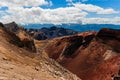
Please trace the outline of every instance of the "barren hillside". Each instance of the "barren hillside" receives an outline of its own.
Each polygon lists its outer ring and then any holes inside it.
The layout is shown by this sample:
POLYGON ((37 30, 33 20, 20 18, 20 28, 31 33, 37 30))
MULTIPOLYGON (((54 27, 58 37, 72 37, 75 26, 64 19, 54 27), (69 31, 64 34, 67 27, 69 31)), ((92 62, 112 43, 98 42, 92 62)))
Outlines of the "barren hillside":
POLYGON ((53 60, 48 58, 45 58, 45 56, 41 54, 36 54, 40 52, 38 52, 34 51, 35 47, 34 44, 30 44, 30 43, 34 43, 32 41, 28 39, 27 41, 22 40, 17 36, 13 33, 7 30, 6 29, 2 24, 1 22, 0 24, 0 80, 79 80, 79 78, 62 67, 57 63, 53 60), (29 46, 28 45, 29 42, 29 46))

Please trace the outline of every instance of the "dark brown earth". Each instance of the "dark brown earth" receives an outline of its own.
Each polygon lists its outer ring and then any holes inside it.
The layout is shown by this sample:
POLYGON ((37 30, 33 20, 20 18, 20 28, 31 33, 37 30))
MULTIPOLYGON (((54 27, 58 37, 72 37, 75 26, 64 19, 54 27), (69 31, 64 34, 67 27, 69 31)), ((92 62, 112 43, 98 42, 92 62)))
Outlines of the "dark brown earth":
POLYGON ((1 36, 7 37, 5 38, 9 41, 8 42, 20 47, 24 47, 24 48, 33 52, 36 52, 35 45, 34 46, 34 41, 30 38, 28 36, 24 36, 23 33, 20 32, 18 34, 20 35, 17 35, 11 32, 10 30, 6 29, 6 26, 5 28, 1 22, 1 26, 3 27, 0 27, 0 29, 4 31, 2 34, 4 34, 1 36), (21 33, 21 35, 19 34, 21 33))

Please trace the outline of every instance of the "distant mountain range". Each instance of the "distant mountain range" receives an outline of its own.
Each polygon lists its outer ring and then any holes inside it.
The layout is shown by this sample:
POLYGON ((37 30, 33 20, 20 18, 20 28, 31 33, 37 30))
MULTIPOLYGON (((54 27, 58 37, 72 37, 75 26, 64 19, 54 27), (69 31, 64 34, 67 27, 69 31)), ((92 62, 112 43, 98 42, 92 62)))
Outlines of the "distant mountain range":
POLYGON ((120 25, 106 24, 88 24, 84 25, 80 24, 64 24, 60 25, 46 24, 41 25, 43 24, 33 24, 23 25, 19 25, 14 22, 6 24, 5 25, 9 31, 13 32, 18 35, 19 35, 23 34, 24 36, 28 35, 33 38, 37 40, 43 40, 50 39, 58 37, 72 35, 76 34, 80 32, 92 31, 96 31, 97 33, 100 29, 104 28, 119 29, 120 29, 120 25))
POLYGON ((120 25, 106 24, 63 24, 59 25, 49 24, 29 24, 25 25, 21 25, 24 26, 26 28, 34 28, 39 29, 44 27, 49 28, 53 26, 66 28, 71 29, 77 31, 83 32, 88 31, 98 31, 103 28, 109 28, 116 29, 120 29, 120 25))
POLYGON ((48 28, 34 29, 30 29, 26 31, 29 33, 30 37, 31 36, 35 39, 39 40, 52 39, 52 38, 64 36, 77 34, 78 32, 70 29, 64 28, 60 28, 55 26, 51 26, 53 27, 48 28))

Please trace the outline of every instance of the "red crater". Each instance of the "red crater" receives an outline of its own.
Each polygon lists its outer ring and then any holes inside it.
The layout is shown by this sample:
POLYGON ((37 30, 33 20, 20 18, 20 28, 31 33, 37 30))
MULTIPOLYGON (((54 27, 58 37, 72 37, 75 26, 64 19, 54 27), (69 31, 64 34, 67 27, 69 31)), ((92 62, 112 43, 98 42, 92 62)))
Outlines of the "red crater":
POLYGON ((79 34, 73 36, 63 37, 51 40, 52 43, 49 45, 48 45, 46 49, 45 49, 48 54, 49 57, 54 59, 60 63, 61 65, 69 70, 74 73, 82 79, 85 80, 110 80, 116 76, 118 76, 118 74, 120 66, 120 30, 118 30, 103 28, 105 29, 101 29, 98 33, 94 32, 87 32, 79 34))

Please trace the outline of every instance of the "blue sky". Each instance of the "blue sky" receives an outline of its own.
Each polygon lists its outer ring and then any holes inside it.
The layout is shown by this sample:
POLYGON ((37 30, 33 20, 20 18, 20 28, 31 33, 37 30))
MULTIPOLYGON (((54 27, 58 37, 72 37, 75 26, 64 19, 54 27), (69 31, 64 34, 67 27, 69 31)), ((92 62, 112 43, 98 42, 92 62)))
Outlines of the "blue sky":
MULTIPOLYGON (((95 5, 106 8, 110 8, 111 7, 117 10, 117 9, 120 10, 120 5, 119 7, 120 1, 120 0, 88 0, 84 2, 83 0, 73 0, 73 2, 79 2, 87 4, 91 4, 95 5)), ((53 7, 60 7, 65 6, 63 7, 67 6, 65 5, 69 3, 64 0, 52 0, 53 4, 54 4, 53 7)))
MULTIPOLYGON (((85 0, 87 1, 79 0, 73 0, 74 3, 80 2, 84 4, 91 4, 99 6, 103 8, 113 8, 115 10, 120 11, 120 5, 119 7, 120 3, 120 0, 85 0)), ((56 8, 69 6, 67 4, 69 3, 64 0, 52 0, 52 1, 54 5, 49 8, 56 8)), ((88 14, 88 17, 98 17, 96 16, 100 17, 98 16, 103 17, 109 17, 120 16, 120 14, 116 14, 115 16, 115 14, 107 15, 97 15, 93 13, 92 12, 89 16, 88 14)), ((47 6, 47 8, 48 8, 48 7, 47 6)))
POLYGON ((0 22, 7 23, 14 21, 21 24, 29 24, 33 23, 40 24, 64 24, 62 23, 71 24, 69 23, 79 24, 83 23, 84 24, 94 24, 92 23, 99 24, 120 24, 120 8, 119 3, 120 5, 120 0, 18 0, 1 0, 0 7, 0 22))

